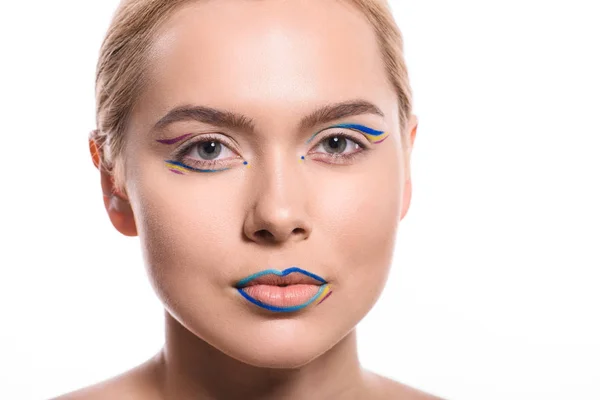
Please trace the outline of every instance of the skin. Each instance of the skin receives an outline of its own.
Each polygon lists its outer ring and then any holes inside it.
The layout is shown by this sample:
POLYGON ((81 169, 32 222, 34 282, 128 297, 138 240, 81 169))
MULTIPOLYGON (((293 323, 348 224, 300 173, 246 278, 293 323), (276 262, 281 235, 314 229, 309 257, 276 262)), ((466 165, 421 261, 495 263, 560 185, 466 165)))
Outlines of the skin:
MULTIPOLYGON (((218 1, 193 3, 178 10, 162 28, 151 51, 149 85, 137 101, 127 131, 126 156, 126 194, 110 195, 113 185, 110 175, 100 171, 107 212, 115 228, 126 236, 139 235, 150 281, 165 307, 166 344, 158 354, 132 370, 101 383, 60 397, 64 399, 128 398, 133 399, 333 399, 433 399, 437 398, 363 369, 358 362, 355 327, 377 301, 388 277, 398 224, 408 210, 411 194, 410 177, 404 167, 400 139, 397 97, 388 80, 372 28, 359 11, 342 1, 218 1), (239 295, 232 284, 253 273, 270 267, 281 270, 295 265, 322 276, 332 285, 333 293, 325 302, 296 313, 271 313, 250 304, 239 295), (233 157, 226 172, 176 174, 164 166, 177 147, 156 142, 192 132, 197 135, 208 133, 234 138, 239 153, 227 151, 223 159, 233 157), (306 144, 316 131, 338 123, 356 123, 391 133, 389 138, 353 160, 336 165, 318 137, 306 144), (170 109, 184 104, 205 106, 242 113, 256 122, 254 133, 191 121, 177 122, 158 131, 152 128, 170 109), (367 100, 381 109, 386 116, 363 114, 335 120, 325 125, 299 131, 297 122, 320 106, 356 99, 367 100)), ((411 145, 416 137, 417 118, 412 114, 408 125, 411 145)), ((362 134, 341 129, 359 139, 362 134)))

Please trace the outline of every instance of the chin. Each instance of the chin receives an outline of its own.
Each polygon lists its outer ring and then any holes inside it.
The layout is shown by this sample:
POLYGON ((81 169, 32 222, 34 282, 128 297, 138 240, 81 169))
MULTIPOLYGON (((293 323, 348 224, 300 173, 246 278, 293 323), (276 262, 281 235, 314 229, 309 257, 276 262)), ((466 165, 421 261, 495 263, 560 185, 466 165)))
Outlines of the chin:
POLYGON ((229 339, 234 342, 225 343, 221 340, 215 347, 232 357, 244 363, 254 366, 264 368, 290 369, 302 367, 330 349, 340 338, 334 337, 332 331, 326 332, 318 327, 310 326, 307 322, 291 319, 281 319, 260 322, 251 329, 247 329, 244 335, 234 332, 229 332, 229 339))
POLYGON ((324 350, 318 347, 315 343, 301 342, 292 342, 288 340, 279 340, 277 341, 271 341, 271 346, 267 347, 255 348, 249 346, 243 349, 235 349, 230 355, 243 363, 262 368, 289 369, 299 368, 307 364, 322 354, 324 350))

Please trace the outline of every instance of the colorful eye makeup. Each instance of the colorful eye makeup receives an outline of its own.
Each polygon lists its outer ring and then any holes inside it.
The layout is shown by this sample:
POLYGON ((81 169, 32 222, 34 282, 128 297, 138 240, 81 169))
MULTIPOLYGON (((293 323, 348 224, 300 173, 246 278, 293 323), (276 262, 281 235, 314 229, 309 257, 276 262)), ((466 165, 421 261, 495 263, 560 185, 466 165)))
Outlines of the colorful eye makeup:
MULTIPOLYGON (((368 140, 374 144, 381 143, 390 136, 388 132, 373 129, 360 124, 344 123, 346 124, 338 124, 320 130, 311 136, 306 142, 308 144, 321 132, 334 128, 343 128, 361 132, 368 140)), ((323 138, 323 142, 328 139, 342 137, 344 140, 352 142, 358 147, 363 149, 348 154, 342 153, 330 153, 333 155, 330 158, 332 162, 327 162, 333 164, 348 164, 352 162, 356 156, 360 155, 364 150, 368 150, 368 148, 349 135, 341 132, 335 133, 335 132, 323 138)), ((302 156, 299 162, 305 161, 305 156, 302 156)), ((344 150, 346 147, 344 144, 344 150)))
MULTIPOLYGON (((194 146, 207 142, 212 141, 223 144, 222 140, 207 136, 205 140, 193 143, 183 149, 178 151, 174 159, 165 160, 166 167, 172 172, 178 174, 184 174, 187 172, 218 172, 230 169, 230 167, 222 168, 211 168, 207 166, 219 165, 219 161, 210 160, 196 161, 197 167, 189 165, 183 162, 183 155, 194 146)), ((368 140, 374 144, 379 144, 389 137, 389 132, 376 130, 360 124, 350 123, 344 123, 331 126, 318 131, 308 139, 306 143, 310 143, 319 133, 325 130, 333 128, 342 128, 361 132, 368 140)), ((331 157, 335 164, 348 164, 354 158, 357 153, 361 153, 360 149, 359 151, 349 154, 336 154, 331 157)), ((156 142, 167 145, 172 145, 181 141, 193 135, 191 132, 171 139, 160 139, 156 142)), ((331 136, 342 137, 357 144, 356 140, 346 134, 339 133, 331 136)), ((305 162, 306 158, 303 154, 300 158, 299 162, 305 162)), ((249 168, 249 163, 244 160, 243 165, 249 168)), ((358 146, 365 150, 365 145, 358 143, 358 146)))
MULTIPOLYGON (((182 161, 183 155, 189 151, 192 147, 203 143, 213 141, 222 144, 224 143, 220 140, 214 139, 212 137, 208 137, 203 141, 198 141, 178 151, 175 159, 165 160, 166 167, 172 172, 178 174, 184 174, 187 172, 218 172, 230 169, 230 167, 222 168, 197 168, 187 164, 182 161)), ((189 133, 170 139, 160 139, 156 141, 162 144, 171 145, 181 141, 193 134, 189 133)), ((218 161, 210 160, 205 160, 200 162, 200 164, 210 166, 218 164, 218 161)), ((249 167, 248 161, 244 161, 243 164, 248 167, 249 167)))
POLYGON ((377 144, 382 142, 389 136, 389 132, 375 130, 360 124, 351 124, 338 124, 321 130, 317 132, 312 136, 308 139, 306 143, 310 143, 313 139, 317 135, 324 130, 334 128, 343 128, 361 132, 365 134, 365 135, 372 143, 377 144))
POLYGON ((165 139, 157 140, 157 142, 169 145, 174 144, 192 135, 192 133, 189 133, 175 138, 169 139, 165 139))
POLYGON ((182 174, 187 171, 200 172, 217 172, 227 170, 231 168, 211 169, 201 169, 192 167, 175 160, 166 160, 165 163, 168 169, 173 172, 178 174, 182 174))

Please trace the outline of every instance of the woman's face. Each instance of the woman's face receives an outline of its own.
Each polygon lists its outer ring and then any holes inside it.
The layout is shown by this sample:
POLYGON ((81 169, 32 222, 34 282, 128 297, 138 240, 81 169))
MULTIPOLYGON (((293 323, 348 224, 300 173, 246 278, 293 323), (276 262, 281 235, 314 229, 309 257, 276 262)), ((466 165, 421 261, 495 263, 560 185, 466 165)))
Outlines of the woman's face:
POLYGON ((388 81, 374 32, 363 15, 348 2, 321 1, 229 1, 197 2, 180 9, 163 25, 150 53, 148 83, 132 112, 126 142, 126 185, 151 282, 170 314, 190 331, 223 352, 239 360, 257 366, 295 367, 309 362, 339 342, 371 309, 384 287, 393 253, 397 225, 408 205, 402 157, 396 94, 388 81), (315 302, 295 312, 272 312, 247 300, 235 287, 239 280, 265 269, 283 270, 296 266, 326 279, 331 293, 320 305, 315 302), (380 144, 355 126, 386 132, 380 144), (172 110, 184 106, 198 109, 165 116, 172 110), (339 124, 354 124, 343 128, 330 128, 339 124))

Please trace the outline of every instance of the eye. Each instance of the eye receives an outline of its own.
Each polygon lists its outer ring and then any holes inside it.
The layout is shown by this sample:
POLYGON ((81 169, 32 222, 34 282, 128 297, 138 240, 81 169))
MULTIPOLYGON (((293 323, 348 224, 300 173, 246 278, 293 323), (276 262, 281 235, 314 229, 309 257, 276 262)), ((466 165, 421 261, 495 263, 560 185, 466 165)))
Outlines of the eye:
POLYGON ((321 140, 310 153, 311 154, 325 155, 325 158, 336 163, 343 163, 349 161, 369 148, 359 140, 348 134, 340 132, 335 132, 328 135, 321 140))
POLYGON ((203 135, 201 139, 195 140, 191 143, 185 144, 174 154, 173 159, 187 166, 196 168, 205 169, 215 168, 226 164, 233 160, 242 158, 234 151, 229 147, 234 147, 222 139, 212 135, 203 135))
POLYGON ((208 140, 202 140, 188 146, 187 152, 182 156, 185 158, 197 159, 195 158, 198 157, 200 161, 212 161, 218 159, 219 156, 224 155, 230 155, 234 154, 225 144, 217 140, 212 139, 208 140))
POLYGON ((346 136, 336 134, 325 138, 319 143, 325 150, 327 153, 334 154, 344 154, 345 149, 353 149, 354 151, 361 148, 360 144, 346 136))

